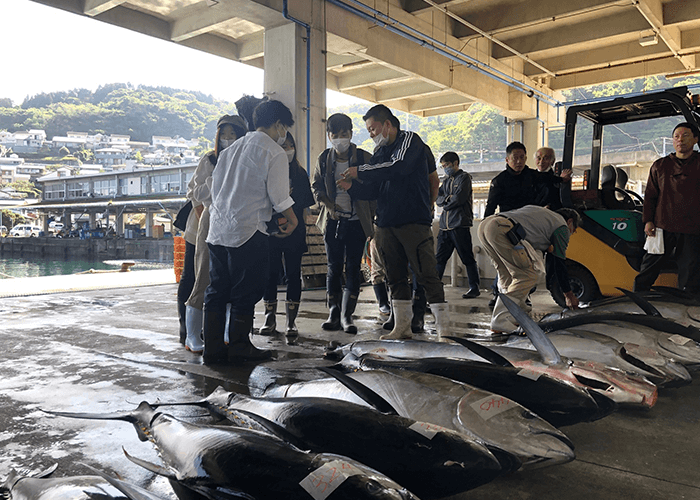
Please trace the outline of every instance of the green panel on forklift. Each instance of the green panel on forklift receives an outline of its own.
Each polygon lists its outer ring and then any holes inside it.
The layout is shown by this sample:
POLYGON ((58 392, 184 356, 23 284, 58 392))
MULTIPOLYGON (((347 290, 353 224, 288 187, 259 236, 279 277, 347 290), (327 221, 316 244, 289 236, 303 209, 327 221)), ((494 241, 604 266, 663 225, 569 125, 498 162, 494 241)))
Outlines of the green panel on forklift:
POLYGON ((623 240, 629 242, 639 242, 644 240, 642 220, 642 213, 638 211, 628 210, 590 210, 583 212, 591 219, 623 240))

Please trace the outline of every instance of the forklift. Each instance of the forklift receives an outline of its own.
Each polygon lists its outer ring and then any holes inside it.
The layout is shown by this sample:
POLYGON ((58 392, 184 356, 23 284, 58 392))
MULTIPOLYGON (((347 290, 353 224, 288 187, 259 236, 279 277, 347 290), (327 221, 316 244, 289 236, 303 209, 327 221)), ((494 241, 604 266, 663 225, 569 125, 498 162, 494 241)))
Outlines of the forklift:
MULTIPOLYGON (((586 303, 603 297, 623 295, 619 288, 631 290, 635 278, 639 271, 644 251, 645 236, 643 231, 642 214, 643 199, 636 192, 625 189, 628 173, 615 165, 601 166, 603 140, 606 127, 638 121, 678 116, 678 122, 700 123, 700 96, 691 94, 686 87, 677 87, 634 96, 617 98, 590 104, 574 105, 567 109, 566 116, 563 158, 555 167, 556 172, 573 168, 577 121, 582 118, 592 123, 591 166, 584 171, 583 189, 571 190, 571 183, 564 184, 561 193, 563 207, 575 208, 581 216, 581 224, 568 245, 566 265, 572 290, 581 302, 586 303)), ((663 270, 656 284, 677 287, 677 269, 671 263, 669 268, 663 270)), ((554 300, 562 307, 566 306, 564 296, 555 280, 548 280, 548 287, 554 300)))

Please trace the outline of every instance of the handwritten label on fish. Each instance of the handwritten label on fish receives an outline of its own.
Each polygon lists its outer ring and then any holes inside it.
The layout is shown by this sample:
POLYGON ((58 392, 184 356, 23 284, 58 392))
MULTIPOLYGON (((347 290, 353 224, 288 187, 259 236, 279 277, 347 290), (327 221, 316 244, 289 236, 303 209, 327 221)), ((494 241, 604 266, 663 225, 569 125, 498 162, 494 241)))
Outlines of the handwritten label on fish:
POLYGON ((325 500, 348 478, 355 475, 362 475, 369 476, 376 481, 384 486, 391 488, 398 488, 399 486, 384 476, 377 475, 376 472, 370 469, 364 469, 348 462, 340 460, 333 460, 323 465, 311 473, 299 483, 309 494, 315 500, 325 500))
POLYGON ((432 439, 438 433, 446 431, 447 429, 441 426, 429 423, 423 422, 414 422, 409 428, 414 431, 428 438, 428 439, 432 439))
POLYGON ((482 419, 487 420, 515 406, 510 399, 501 396, 497 396, 488 396, 480 400, 475 402, 470 405, 482 419))
POLYGON ((523 369, 518 372, 518 375, 535 381, 538 380, 542 373, 527 369, 523 369))
POLYGON ((681 335, 670 335, 669 340, 675 343, 675 344, 683 346, 692 341, 693 340, 689 338, 681 335))

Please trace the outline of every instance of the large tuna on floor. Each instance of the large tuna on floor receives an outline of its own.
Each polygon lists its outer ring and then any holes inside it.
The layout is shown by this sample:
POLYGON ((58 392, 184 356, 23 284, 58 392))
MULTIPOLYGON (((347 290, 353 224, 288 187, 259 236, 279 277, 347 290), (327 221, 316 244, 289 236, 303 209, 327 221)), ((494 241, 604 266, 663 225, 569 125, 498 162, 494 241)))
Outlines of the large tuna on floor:
POLYGON ((565 330, 580 332, 590 332, 612 338, 622 343, 635 344, 654 351, 665 358, 682 364, 690 368, 700 368, 700 346, 697 342, 686 336, 684 328, 671 320, 640 315, 613 313, 603 314, 589 314, 540 322, 540 326, 547 332, 565 330))
POLYGON ((301 451, 269 433, 235 427, 206 426, 188 423, 157 411, 144 401, 135 411, 112 414, 100 414, 48 412, 60 416, 104 420, 120 420, 132 423, 142 441, 152 441, 164 463, 163 467, 127 455, 131 460, 153 472, 168 478, 179 496, 201 495, 207 498, 283 499, 408 500, 419 498, 381 473, 347 457, 331 454, 315 454, 301 451))
POLYGON ((383 355, 367 354, 356 357, 351 353, 341 360, 339 365, 353 370, 367 370, 378 369, 393 370, 396 374, 400 370, 414 371, 441 376, 491 392, 496 393, 520 404, 556 427, 597 420, 610 414, 617 408, 617 404, 609 398, 562 380, 543 374, 533 377, 531 373, 509 364, 493 364, 471 360, 451 358, 429 357, 418 359, 398 359, 383 355))
POLYGON ((132 484, 106 476, 101 472, 88 466, 96 475, 84 475, 55 478, 50 477, 59 465, 55 464, 47 470, 31 474, 23 474, 13 471, 0 487, 0 495, 11 500, 105 500, 113 499, 118 500, 164 500, 144 489, 132 484))
POLYGON ((363 388, 384 399, 404 417, 454 430, 480 440, 490 446, 495 446, 516 456, 523 462, 523 469, 565 463, 574 459, 573 445, 564 434, 528 410, 511 400, 446 378, 423 373, 403 372, 399 375, 380 370, 337 375, 330 378, 272 387, 267 390, 265 397, 322 397, 338 399, 367 405, 363 388))
MULTIPOLYGON (((500 474, 501 467, 496 457, 482 444, 463 434, 431 424, 399 416, 386 402, 381 406, 388 414, 366 406, 330 398, 258 398, 229 392, 219 387, 203 401, 176 404, 182 405, 193 404, 206 408, 216 416, 227 419, 237 425, 248 426, 273 433, 302 449, 348 456, 384 473, 423 498, 439 498, 456 494, 489 482, 500 474)), ((516 470, 521 464, 515 457, 504 457, 505 452, 496 449, 498 456, 504 459, 508 468, 512 462, 516 470)))

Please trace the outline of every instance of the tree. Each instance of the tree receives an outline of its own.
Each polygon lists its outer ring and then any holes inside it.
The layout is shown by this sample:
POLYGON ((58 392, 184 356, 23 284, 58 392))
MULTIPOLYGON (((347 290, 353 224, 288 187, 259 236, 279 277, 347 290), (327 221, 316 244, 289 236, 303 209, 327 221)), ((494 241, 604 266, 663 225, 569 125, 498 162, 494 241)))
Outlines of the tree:
POLYGON ((32 182, 24 180, 19 180, 6 184, 5 188, 6 187, 20 193, 26 193, 26 195, 30 195, 33 197, 37 197, 42 193, 32 182))

